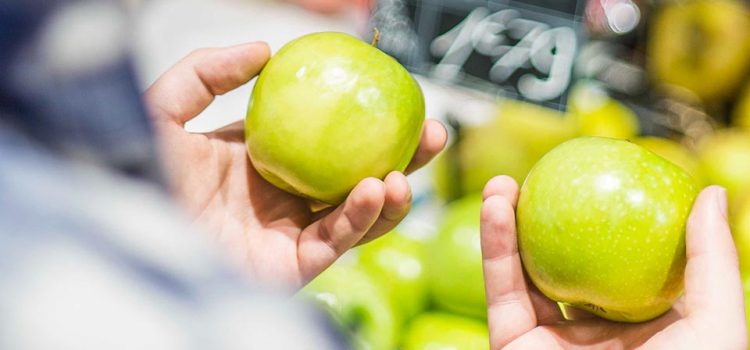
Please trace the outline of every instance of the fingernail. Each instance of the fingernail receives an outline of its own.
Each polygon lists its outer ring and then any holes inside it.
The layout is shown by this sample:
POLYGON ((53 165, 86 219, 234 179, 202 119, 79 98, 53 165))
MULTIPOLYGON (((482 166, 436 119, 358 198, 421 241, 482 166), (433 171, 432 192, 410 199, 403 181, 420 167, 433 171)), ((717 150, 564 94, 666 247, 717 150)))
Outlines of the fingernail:
POLYGON ((726 189, 720 186, 717 186, 717 188, 715 196, 717 203, 718 209, 725 219, 728 219, 728 212, 727 193, 726 189))

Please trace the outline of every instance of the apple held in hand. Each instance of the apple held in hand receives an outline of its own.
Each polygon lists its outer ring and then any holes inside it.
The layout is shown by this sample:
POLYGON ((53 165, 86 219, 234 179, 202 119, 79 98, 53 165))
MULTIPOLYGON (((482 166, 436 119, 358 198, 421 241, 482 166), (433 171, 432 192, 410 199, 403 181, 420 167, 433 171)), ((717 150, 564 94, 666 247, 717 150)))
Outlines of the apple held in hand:
POLYGON ((532 282, 547 296, 556 301, 583 309, 610 320, 629 322, 639 322, 655 318, 669 309, 682 290, 685 264, 685 230, 687 218, 699 189, 694 180, 681 168, 645 149, 627 141, 594 137, 582 137, 562 144, 543 157, 533 168, 522 187, 517 208, 518 243, 524 266, 532 282))
POLYGON ((401 350, 476 350, 489 349, 489 334, 486 324, 477 320, 450 314, 436 313, 425 313, 416 318, 411 324, 407 331, 401 350))
POLYGON ((246 123, 246 142, 253 165, 264 178, 276 186, 292 193, 330 204, 339 204, 359 181, 367 177, 383 178, 387 173, 394 170, 403 171, 411 160, 418 144, 424 117, 424 99, 418 84, 398 62, 375 47, 346 34, 329 32, 306 35, 288 43, 266 64, 255 85, 248 109, 246 123))
POLYGON ((653 152, 680 167, 691 175, 699 185, 705 182, 697 156, 679 143, 669 139, 652 136, 634 138, 633 142, 653 152))

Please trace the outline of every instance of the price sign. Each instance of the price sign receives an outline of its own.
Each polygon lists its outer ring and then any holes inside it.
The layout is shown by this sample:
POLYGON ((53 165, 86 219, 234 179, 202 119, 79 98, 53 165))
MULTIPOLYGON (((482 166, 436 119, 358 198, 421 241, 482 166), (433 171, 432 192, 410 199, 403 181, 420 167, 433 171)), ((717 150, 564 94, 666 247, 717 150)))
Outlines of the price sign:
POLYGON ((412 71, 449 83, 463 85, 564 110, 566 94, 572 84, 573 66, 584 38, 581 13, 583 6, 576 1, 527 1, 522 4, 512 1, 494 2, 467 0, 382 0, 372 19, 372 25, 378 27, 382 33, 380 47, 398 59, 412 71))

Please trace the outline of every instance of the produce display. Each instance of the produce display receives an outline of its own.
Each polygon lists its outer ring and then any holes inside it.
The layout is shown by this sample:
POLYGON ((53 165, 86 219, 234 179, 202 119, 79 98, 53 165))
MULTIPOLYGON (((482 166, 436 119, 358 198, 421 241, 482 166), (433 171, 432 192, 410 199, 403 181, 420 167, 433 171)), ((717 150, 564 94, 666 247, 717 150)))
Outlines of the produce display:
MULTIPOLYGON (((516 215, 519 249, 528 281, 563 308, 572 307, 615 322, 643 322, 663 315, 683 293, 686 221, 699 190, 713 183, 728 188, 729 219, 738 249, 747 302, 750 306, 750 54, 750 11, 745 3, 735 0, 654 2, 635 1, 640 16, 628 31, 600 19, 607 14, 596 9, 570 13, 572 19, 584 18, 571 38, 561 34, 548 58, 527 56, 500 82, 505 55, 518 49, 526 34, 504 37, 487 22, 523 18, 529 23, 541 23, 568 10, 562 8, 536 16, 533 9, 512 1, 491 11, 474 8, 447 22, 435 22, 433 36, 419 37, 423 51, 383 18, 390 18, 411 25, 424 2, 397 0, 380 3, 372 19, 382 25, 381 44, 372 44, 341 33, 312 34, 293 41, 276 53, 260 75, 248 109, 247 146, 253 164, 270 183, 318 203, 338 204, 358 181, 367 176, 382 177, 391 170, 403 170, 415 151, 426 110, 421 89, 403 66, 424 79, 451 88, 472 89, 489 97, 491 116, 478 122, 460 108, 429 117, 441 119, 451 128, 449 146, 414 181, 433 181, 414 194, 413 211, 395 231, 361 246, 310 283, 298 295, 322 306, 357 349, 489 349, 479 233, 480 192, 489 179, 500 174, 512 176, 521 187, 516 215), (568 67, 568 76, 553 73, 567 42, 573 37, 577 51, 568 67), (531 93, 529 85, 547 94, 563 79, 556 96, 531 93), (534 86, 533 76, 550 84, 534 86), (492 52, 491 43, 504 48, 492 52), (475 40, 460 45, 460 38, 475 40)), ((564 28, 568 22, 549 20, 543 30, 564 28)))
POLYGON ((731 0, 713 0, 709 1, 689 1, 682 3, 676 2, 659 9, 654 18, 649 39, 647 66, 653 79, 662 83, 686 89, 702 100, 710 102, 728 98, 739 88, 750 65, 750 54, 748 36, 750 32, 750 18, 743 2, 731 0))

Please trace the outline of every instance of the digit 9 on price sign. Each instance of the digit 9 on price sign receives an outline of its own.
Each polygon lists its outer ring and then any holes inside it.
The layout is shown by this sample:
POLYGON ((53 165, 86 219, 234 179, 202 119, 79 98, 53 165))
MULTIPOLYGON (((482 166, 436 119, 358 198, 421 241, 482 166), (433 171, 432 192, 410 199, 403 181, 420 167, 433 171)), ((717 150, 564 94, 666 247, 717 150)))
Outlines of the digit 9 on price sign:
POLYGON ((572 70, 583 36, 582 11, 585 4, 574 1, 526 1, 522 4, 511 1, 493 2, 466 0, 383 0, 372 18, 372 23, 382 31, 381 48, 398 59, 413 71, 444 82, 466 86, 519 99, 531 101, 559 109, 564 109, 566 93, 572 84, 572 70))

